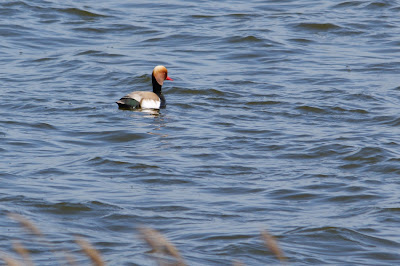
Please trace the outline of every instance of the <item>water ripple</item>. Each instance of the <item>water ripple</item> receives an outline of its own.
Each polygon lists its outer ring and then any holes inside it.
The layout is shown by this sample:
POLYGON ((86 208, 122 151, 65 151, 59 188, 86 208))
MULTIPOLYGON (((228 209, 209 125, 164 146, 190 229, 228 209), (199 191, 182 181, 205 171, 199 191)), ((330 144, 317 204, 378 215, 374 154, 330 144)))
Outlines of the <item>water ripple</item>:
MULTIPOLYGON (((400 147, 398 106, 400 101, 398 18, 399 4, 395 1, 356 0, 322 1, 317 5, 312 1, 256 1, 238 2, 172 1, 160 4, 122 0, 117 3, 104 1, 53 2, 39 1, 5 1, 0 8, 0 60, 4 66, 1 74, 0 129, 0 193, 1 213, 18 212, 30 218, 44 231, 49 243, 64 244, 60 249, 71 250, 79 264, 87 264, 73 240, 75 234, 83 235, 100 251, 109 264, 151 264, 150 249, 139 239, 133 238, 136 227, 144 224, 159 230, 176 245, 190 265, 222 265, 237 260, 249 265, 276 264, 277 260, 263 244, 259 230, 265 227, 275 236, 290 264, 328 264, 397 265, 399 260, 398 205, 400 147), (151 69, 158 64, 166 65, 174 81, 164 83, 163 90, 168 106, 158 112, 120 111, 114 102, 130 91, 139 90, 151 91, 151 69)), ((13 254, 11 239, 28 240, 18 225, 6 219, 1 219, 1 251, 13 254)), ((29 249, 37 265, 51 265, 49 249, 38 245, 29 249)))

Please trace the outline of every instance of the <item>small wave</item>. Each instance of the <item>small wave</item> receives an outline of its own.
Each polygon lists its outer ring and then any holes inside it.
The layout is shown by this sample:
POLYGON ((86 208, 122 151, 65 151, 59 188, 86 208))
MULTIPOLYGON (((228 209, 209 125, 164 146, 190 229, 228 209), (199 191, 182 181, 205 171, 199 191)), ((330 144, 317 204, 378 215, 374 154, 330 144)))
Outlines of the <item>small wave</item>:
POLYGON ((74 15, 78 16, 82 18, 86 18, 109 17, 108 15, 99 14, 85 10, 77 8, 58 8, 56 10, 62 13, 71 14, 69 15, 74 15))
POLYGON ((6 121, 1 121, 2 124, 9 125, 14 125, 26 128, 34 128, 46 130, 55 130, 56 128, 56 127, 48 123, 42 122, 33 123, 29 122, 25 122, 8 120, 6 121))
POLYGON ((345 108, 336 106, 331 108, 334 112, 335 111, 342 113, 346 113, 346 112, 358 114, 366 114, 370 113, 366 110, 357 108, 355 109, 345 108))
POLYGON ((266 106, 273 105, 278 105, 283 103, 280 101, 266 100, 268 101, 252 101, 245 103, 246 105, 253 106, 261 106, 268 105, 266 106))
POLYGON ((315 199, 321 197, 321 195, 319 194, 306 192, 301 190, 287 189, 278 189, 270 193, 270 197, 271 196, 276 199, 283 200, 310 200, 315 199))
POLYGON ((37 6, 33 5, 33 2, 29 3, 29 4, 24 1, 10 1, 12 2, 2 3, 2 8, 5 7, 18 7, 31 9, 36 8, 40 8, 37 6))
POLYGON ((378 9, 390 7, 391 5, 390 1, 375 1, 371 3, 364 7, 367 9, 378 9))
POLYGON ((14 25, 2 25, 0 29, 0 34, 4 37, 22 37, 26 38, 29 37, 34 36, 32 32, 32 28, 26 27, 28 26, 14 25))
POLYGON ((75 56, 90 55, 88 56, 105 57, 122 57, 125 55, 119 54, 112 54, 101 51, 95 50, 88 50, 80 52, 75 56))
POLYGON ((32 60, 33 63, 41 63, 51 61, 57 60, 57 58, 55 57, 43 57, 41 58, 40 58, 32 60))
POLYGON ((311 158, 328 157, 326 156, 338 155, 347 153, 351 151, 352 146, 351 146, 335 143, 331 144, 329 144, 323 145, 306 150, 307 157, 311 158))
POLYGON ((327 198, 326 201, 331 202, 337 202, 342 204, 349 203, 356 203, 364 200, 366 201, 371 200, 378 200, 382 197, 380 197, 374 194, 357 194, 353 193, 352 195, 339 195, 327 198))
POLYGON ((134 133, 127 131, 107 131, 103 132, 86 132, 80 133, 80 135, 84 135, 92 140, 100 141, 117 142, 115 143, 121 142, 123 143, 136 140, 145 138, 149 136, 148 134, 142 133, 134 133))
POLYGON ((333 8, 337 8, 354 7, 359 6, 363 4, 365 2, 361 1, 347 1, 345 2, 344 2, 337 4, 334 5, 333 8))
POLYGON ((253 13, 234 13, 226 15, 229 17, 238 18, 252 18, 260 16, 259 14, 253 13))
POLYGON ((364 147, 360 149, 359 149, 351 154, 343 158, 343 160, 355 162, 361 162, 376 163, 381 161, 391 156, 387 150, 377 147, 364 147))
POLYGON ((254 36, 250 35, 248 36, 236 36, 228 38, 227 41, 229 43, 255 43, 262 42, 263 40, 254 36))
POLYGON ((43 201, 38 201, 32 205, 41 209, 45 212, 53 214, 69 214, 71 215, 76 214, 80 214, 80 215, 84 212, 88 212, 93 211, 99 208, 106 209, 115 209, 116 206, 105 203, 98 201, 92 201, 80 203, 64 202, 51 203, 43 201))
POLYGON ((342 28, 341 27, 335 24, 331 23, 300 23, 296 25, 296 29, 297 28, 314 31, 329 31, 334 30, 342 28))
POLYGON ((295 109, 297 109, 304 112, 311 113, 327 113, 327 111, 326 110, 322 108, 316 107, 305 105, 301 106, 300 106, 295 109))
POLYGON ((303 44, 313 43, 314 41, 309 39, 303 38, 292 38, 294 39, 289 39, 289 41, 290 41, 303 44))
POLYGON ((199 19, 207 19, 216 18, 219 16, 213 15, 197 14, 189 16, 192 18, 199 19))
POLYGON ((90 33, 104 34, 110 32, 115 31, 111 28, 107 28, 93 27, 77 27, 73 29, 74 31, 90 33))
POLYGON ((36 128, 43 130, 53 130, 57 129, 56 127, 52 125, 47 123, 41 122, 42 123, 37 123, 31 124, 31 127, 36 128))
POLYGON ((202 89, 198 90, 185 88, 178 87, 174 87, 168 90, 168 94, 174 94, 193 95, 198 95, 217 96, 223 96, 225 93, 219 90, 215 89, 202 89))
POLYGON ((375 214, 381 216, 379 215, 384 215, 388 214, 391 215, 395 215, 396 217, 400 217, 400 207, 383 207, 379 208, 374 212, 375 214))
POLYGON ((107 165, 114 166, 129 165, 129 163, 121 161, 106 159, 105 159, 101 157, 96 156, 96 157, 90 159, 88 162, 94 165, 101 165, 105 164, 107 165))
POLYGON ((326 227, 304 228, 298 228, 287 233, 302 236, 309 236, 313 239, 329 239, 336 238, 335 244, 336 243, 344 241, 348 243, 342 248, 344 249, 351 243, 357 243, 364 246, 365 245, 383 246, 397 248, 399 243, 386 239, 373 236, 356 230, 352 230, 347 228, 340 227, 324 226, 326 227))
POLYGON ((221 234, 217 235, 205 236, 200 240, 203 241, 207 241, 224 240, 232 240, 249 239, 253 237, 250 235, 237 234, 231 233, 227 233, 229 234, 221 234))
POLYGON ((398 128, 396 127, 400 126, 400 117, 398 116, 377 116, 376 118, 375 116, 373 120, 377 123, 384 125, 392 126, 398 128))
POLYGON ((175 177, 167 178, 167 176, 163 176, 163 178, 151 178, 145 177, 140 180, 142 183, 149 184, 169 185, 190 184, 195 182, 194 181, 186 179, 180 178, 175 177))
POLYGON ((151 165, 142 163, 138 163, 134 165, 129 167, 131 169, 139 169, 143 170, 152 169, 159 169, 160 167, 156 165, 151 165))

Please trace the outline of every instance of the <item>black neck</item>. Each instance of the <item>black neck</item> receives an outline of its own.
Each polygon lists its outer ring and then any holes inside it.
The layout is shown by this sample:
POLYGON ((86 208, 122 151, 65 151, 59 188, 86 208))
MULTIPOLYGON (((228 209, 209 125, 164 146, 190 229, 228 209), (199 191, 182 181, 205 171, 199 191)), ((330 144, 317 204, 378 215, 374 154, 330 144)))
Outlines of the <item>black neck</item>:
POLYGON ((152 76, 152 82, 153 88, 153 92, 159 96, 162 94, 162 90, 161 92, 162 87, 157 81, 154 76, 153 74, 152 76))

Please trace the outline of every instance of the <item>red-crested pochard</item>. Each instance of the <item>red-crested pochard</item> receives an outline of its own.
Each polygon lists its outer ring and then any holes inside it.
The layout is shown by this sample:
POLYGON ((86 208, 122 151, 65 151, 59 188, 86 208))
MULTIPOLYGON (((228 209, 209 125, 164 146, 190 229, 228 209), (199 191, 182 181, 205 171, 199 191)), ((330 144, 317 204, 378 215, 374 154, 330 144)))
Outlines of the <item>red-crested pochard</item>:
POLYGON ((154 68, 152 74, 152 78, 153 92, 143 91, 135 91, 128 94, 116 102, 120 108, 125 109, 158 109, 166 107, 166 102, 161 90, 164 80, 172 80, 168 75, 167 69, 163 66, 159 65, 154 68))

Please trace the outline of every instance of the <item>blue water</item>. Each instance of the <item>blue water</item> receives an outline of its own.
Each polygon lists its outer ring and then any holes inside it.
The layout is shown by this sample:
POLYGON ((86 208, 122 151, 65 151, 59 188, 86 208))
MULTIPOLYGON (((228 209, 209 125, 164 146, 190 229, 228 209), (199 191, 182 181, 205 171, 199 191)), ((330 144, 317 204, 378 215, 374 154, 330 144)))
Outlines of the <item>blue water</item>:
POLYGON ((0 251, 22 260, 12 248, 13 241, 18 240, 28 248, 35 265, 63 265, 65 249, 81 265, 90 264, 74 241, 76 234, 84 237, 99 251, 107 265, 155 265, 156 261, 150 247, 138 236, 137 228, 144 225, 159 231, 174 244, 189 265, 230 265, 234 260, 250 265, 278 264, 278 260, 263 243, 259 231, 266 229, 275 236, 290 265, 395 265, 400 263, 400 200, 400 115, 400 34, 399 1, 217 1, 169 1, 158 3, 131 1, 3 1, 0 5, 0 85, 0 251), (165 65, 174 81, 164 83, 163 90, 168 107, 157 113, 119 110, 115 101, 133 90, 151 90, 151 70, 158 64, 165 65), (33 236, 7 216, 9 212, 21 214, 43 231, 45 240, 33 236))

